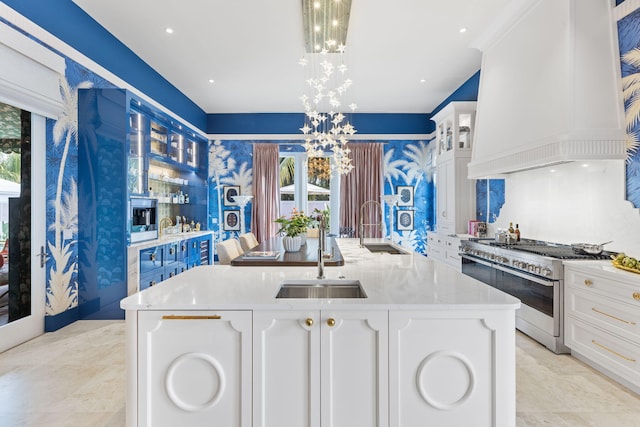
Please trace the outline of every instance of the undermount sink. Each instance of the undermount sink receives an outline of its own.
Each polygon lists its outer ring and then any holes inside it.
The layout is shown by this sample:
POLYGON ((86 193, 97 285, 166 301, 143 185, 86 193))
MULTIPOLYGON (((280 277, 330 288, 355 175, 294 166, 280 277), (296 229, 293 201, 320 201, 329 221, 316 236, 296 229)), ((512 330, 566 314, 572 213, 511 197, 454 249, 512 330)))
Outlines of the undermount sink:
POLYGON ((332 279, 316 279, 314 280, 298 280, 284 281, 282 284, 275 298, 323 299, 322 298, 332 299, 339 298, 367 298, 367 296, 358 280, 332 279))
POLYGON ((371 252, 377 253, 400 254, 408 254, 410 253, 402 249, 401 249, 394 245, 389 243, 365 243, 364 246, 366 248, 371 252))

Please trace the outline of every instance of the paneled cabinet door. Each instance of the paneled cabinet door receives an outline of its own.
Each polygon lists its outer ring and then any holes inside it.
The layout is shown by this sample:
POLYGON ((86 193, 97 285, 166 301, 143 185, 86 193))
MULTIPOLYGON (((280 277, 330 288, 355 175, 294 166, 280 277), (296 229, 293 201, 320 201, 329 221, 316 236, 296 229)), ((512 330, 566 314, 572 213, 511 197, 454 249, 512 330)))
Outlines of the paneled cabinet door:
POLYGON ((437 203, 437 226, 439 232, 454 232, 455 216, 455 170, 453 161, 445 161, 437 165, 437 181, 436 185, 437 203))
POLYGON ((479 314, 475 317, 471 312, 392 311, 389 316, 390 424, 395 427, 452 426, 515 426, 515 317, 513 312, 496 311, 487 315, 479 314))
POLYGON ((266 427, 330 427, 375 426, 386 427, 388 423, 387 387, 388 375, 388 311, 335 312, 301 311, 278 311, 274 312, 255 312, 254 317, 254 414, 255 426, 266 427))
POLYGON ((251 353, 252 315, 250 311, 201 312, 197 311, 140 311, 138 315, 138 418, 138 426, 188 426, 192 427, 216 425, 251 427, 251 353))

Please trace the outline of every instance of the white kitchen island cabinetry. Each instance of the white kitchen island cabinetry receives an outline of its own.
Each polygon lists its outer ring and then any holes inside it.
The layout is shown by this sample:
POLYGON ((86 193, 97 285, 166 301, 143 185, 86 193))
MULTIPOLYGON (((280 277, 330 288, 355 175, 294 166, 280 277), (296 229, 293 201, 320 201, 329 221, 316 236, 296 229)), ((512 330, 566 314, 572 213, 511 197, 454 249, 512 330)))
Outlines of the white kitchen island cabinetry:
POLYGON ((465 425, 496 427, 515 427, 515 310, 521 305, 518 299, 415 253, 397 255, 374 253, 359 247, 358 239, 335 239, 345 260, 345 266, 324 268, 328 281, 359 281, 366 298, 275 298, 282 283, 314 281, 318 269, 307 267, 269 267, 199 266, 121 300, 127 323, 127 426, 187 425, 193 427, 213 425, 271 427, 339 427, 343 426, 408 427, 419 425, 465 425), (223 371, 225 388, 218 386, 223 371), (184 386, 193 382, 195 389, 184 386))
POLYGON ((254 313, 254 425, 261 426, 296 427, 302 426, 321 427, 388 426, 387 393, 388 311, 366 311, 316 310, 311 311, 262 311, 254 313))
POLYGON ((146 311, 138 313, 138 382, 146 386, 139 389, 138 425, 151 427, 211 425, 213 419, 216 425, 251 427, 251 343, 252 323, 250 311, 146 311))
POLYGON ((508 414, 515 410, 515 402, 508 402, 509 408, 504 407, 504 396, 494 393, 511 380, 500 373, 502 367, 507 371, 515 370, 515 359, 503 357, 498 349, 503 346, 515 346, 514 335, 502 328, 515 328, 514 318, 501 312, 490 313, 402 311, 390 312, 390 350, 389 354, 390 374, 390 425, 400 427, 417 427, 426 425, 443 426, 486 426, 509 425, 513 422, 508 414), (469 416, 470 412, 474 414, 472 422, 469 416))
POLYGON ((639 394, 640 392, 640 275, 618 269, 612 266, 610 261, 574 261, 565 263, 565 343, 571 350, 571 354, 639 394))

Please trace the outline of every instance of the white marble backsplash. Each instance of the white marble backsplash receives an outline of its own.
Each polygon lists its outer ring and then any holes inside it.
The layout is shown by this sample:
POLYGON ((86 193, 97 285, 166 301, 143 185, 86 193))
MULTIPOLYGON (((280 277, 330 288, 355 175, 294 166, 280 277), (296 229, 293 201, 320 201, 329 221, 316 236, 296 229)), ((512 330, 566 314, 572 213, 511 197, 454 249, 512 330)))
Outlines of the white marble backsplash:
POLYGON ((511 174, 506 178, 505 185, 506 201, 495 223, 489 225, 489 236, 493 236, 497 228, 507 228, 511 222, 519 224, 522 237, 562 243, 574 243, 578 242, 599 243, 614 240, 605 249, 624 252, 640 258, 640 210, 633 207, 631 203, 625 200, 625 172, 624 161, 613 161, 576 162, 511 174))

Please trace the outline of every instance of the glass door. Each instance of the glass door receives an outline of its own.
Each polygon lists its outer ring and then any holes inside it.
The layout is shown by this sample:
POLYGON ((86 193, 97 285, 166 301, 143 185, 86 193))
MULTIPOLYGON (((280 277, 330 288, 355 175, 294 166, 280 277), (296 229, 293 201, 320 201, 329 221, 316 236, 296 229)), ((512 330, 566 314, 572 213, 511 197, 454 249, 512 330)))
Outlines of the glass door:
POLYGON ((44 255, 45 251, 45 195, 45 140, 46 118, 0 102, 0 247, 0 348, 0 352, 41 334, 44 332, 45 281, 44 255))

